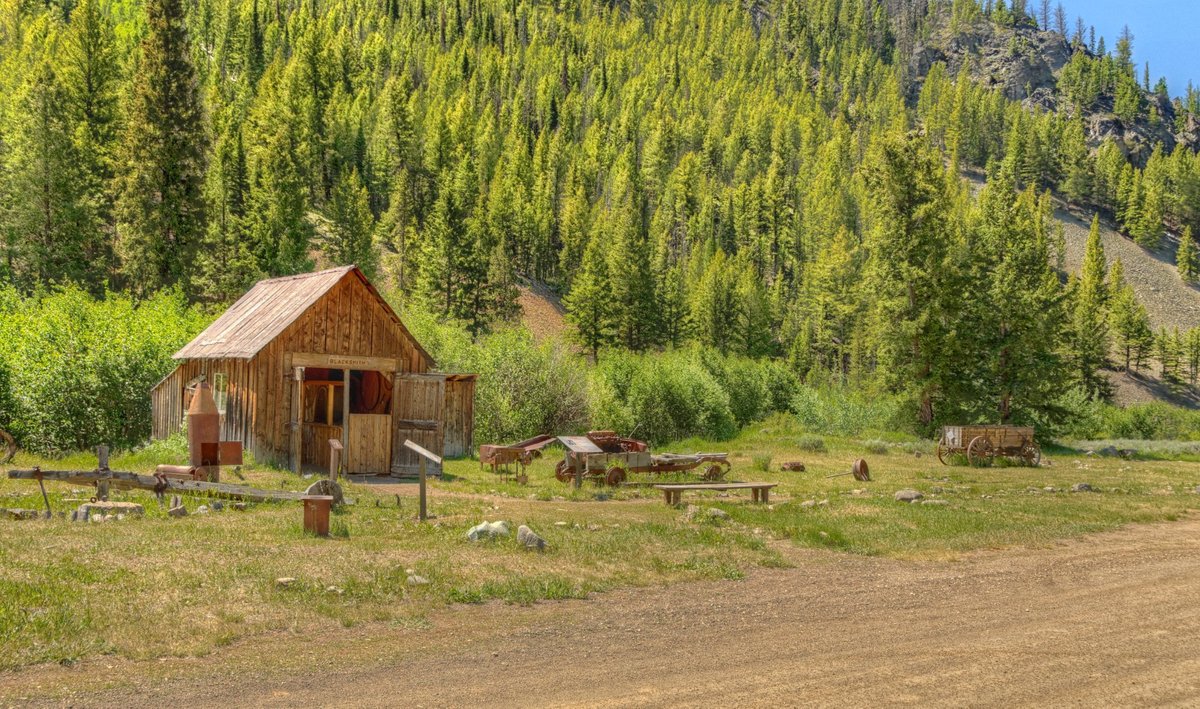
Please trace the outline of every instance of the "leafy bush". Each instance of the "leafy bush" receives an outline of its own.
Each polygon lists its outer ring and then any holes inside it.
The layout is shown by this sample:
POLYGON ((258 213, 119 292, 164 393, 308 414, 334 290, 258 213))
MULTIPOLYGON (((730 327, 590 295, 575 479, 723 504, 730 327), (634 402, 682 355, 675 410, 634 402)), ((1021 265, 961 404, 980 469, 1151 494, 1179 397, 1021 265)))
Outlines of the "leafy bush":
POLYGON ((812 435, 804 435, 797 443, 798 448, 805 451, 815 453, 825 453, 827 449, 825 441, 823 437, 812 435))
POLYGON ((863 442, 864 451, 869 454, 878 455, 886 455, 889 451, 889 447, 886 442, 879 440, 868 440, 863 442))
POLYGON ((772 455, 755 455, 752 459, 753 469, 763 472, 769 472, 772 461, 772 455))
POLYGON ((902 408, 895 397, 884 395, 873 395, 869 392, 836 385, 817 387, 804 386, 797 388, 792 398, 792 410, 803 428, 816 433, 839 436, 856 436, 868 431, 903 430, 905 423, 901 419, 902 408))
POLYGON ((151 424, 149 390, 175 366, 170 356, 199 332, 208 320, 199 310, 187 306, 179 293, 162 293, 139 303, 126 296, 112 294, 97 300, 73 286, 48 294, 22 299, 10 290, 0 297, 0 397, 4 397, 5 424, 23 447, 42 454, 53 454, 107 444, 117 447, 130 447, 148 438, 151 424))

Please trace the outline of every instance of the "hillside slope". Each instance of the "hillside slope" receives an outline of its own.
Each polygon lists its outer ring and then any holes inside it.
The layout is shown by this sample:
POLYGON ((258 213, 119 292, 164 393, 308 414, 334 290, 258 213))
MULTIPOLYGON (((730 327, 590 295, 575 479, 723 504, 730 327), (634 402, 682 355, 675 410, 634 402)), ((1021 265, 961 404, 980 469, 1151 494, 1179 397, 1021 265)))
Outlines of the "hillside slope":
MULTIPOLYGON (((1200 326, 1200 289, 1181 281, 1175 265, 1175 254, 1178 244, 1177 238, 1169 235, 1163 239, 1163 244, 1157 252, 1144 249, 1102 221, 1101 232, 1106 256, 1110 266, 1118 259, 1123 263, 1126 281, 1131 284, 1145 308, 1155 329, 1163 327, 1184 330, 1200 326)), ((1078 274, 1081 268, 1092 215, 1087 211, 1073 212, 1059 207, 1054 215, 1064 224, 1066 247, 1066 267, 1069 273, 1078 274)))

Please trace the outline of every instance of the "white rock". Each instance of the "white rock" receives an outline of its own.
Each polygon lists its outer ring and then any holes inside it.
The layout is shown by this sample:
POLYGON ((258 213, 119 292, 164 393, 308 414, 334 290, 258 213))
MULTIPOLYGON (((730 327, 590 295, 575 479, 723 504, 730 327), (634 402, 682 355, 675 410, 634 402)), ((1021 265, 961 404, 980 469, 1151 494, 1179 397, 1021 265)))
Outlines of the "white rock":
POLYGON ((407 575, 406 584, 413 586, 421 586, 430 584, 429 580, 422 576, 414 574, 407 575))
POLYGON ((539 551, 544 551, 546 546, 545 540, 535 533, 532 529, 525 525, 521 525, 518 529, 517 534, 517 542, 528 549, 536 549, 539 551))
POLYGON ((482 539, 488 539, 509 535, 509 528, 508 523, 503 521, 490 522, 486 521, 470 529, 467 533, 467 538, 473 541, 478 541, 482 539))
POLYGON ((902 489, 895 493, 894 498, 896 501, 908 503, 916 502, 924 497, 923 493, 912 489, 902 489))

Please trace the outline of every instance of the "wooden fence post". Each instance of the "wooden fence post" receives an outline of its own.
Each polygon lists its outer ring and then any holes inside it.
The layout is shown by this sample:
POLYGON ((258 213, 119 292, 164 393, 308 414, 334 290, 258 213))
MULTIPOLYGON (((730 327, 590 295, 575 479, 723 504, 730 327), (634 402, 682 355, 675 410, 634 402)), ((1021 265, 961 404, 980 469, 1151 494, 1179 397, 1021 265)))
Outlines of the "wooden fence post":
MULTIPOLYGON (((103 445, 97 447, 98 464, 97 470, 106 472, 109 468, 109 450, 107 446, 103 445)), ((98 480, 96 484, 97 493, 95 498, 99 501, 108 501, 110 486, 108 480, 98 480)))
POLYGON ((427 518, 427 461, 439 465, 443 463, 442 458, 410 440, 405 439, 404 446, 419 455, 419 519, 424 522, 427 518))
POLYGON ((329 439, 328 443, 330 447, 330 458, 329 479, 335 482, 338 480, 339 474, 340 455, 343 448, 341 441, 337 439, 329 439))

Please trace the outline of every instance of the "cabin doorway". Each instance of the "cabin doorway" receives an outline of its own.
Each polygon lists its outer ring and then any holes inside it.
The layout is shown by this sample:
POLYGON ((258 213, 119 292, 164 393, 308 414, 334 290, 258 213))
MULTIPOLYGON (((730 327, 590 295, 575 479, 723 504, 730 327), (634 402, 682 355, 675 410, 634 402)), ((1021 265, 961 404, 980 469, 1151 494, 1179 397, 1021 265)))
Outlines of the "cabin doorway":
POLYGON ((343 473, 386 475, 390 470, 391 446, 393 374, 374 370, 339 369, 318 367, 297 367, 296 375, 298 407, 302 412, 300 447, 294 454, 304 468, 327 472, 330 464, 330 439, 337 440, 343 444, 342 467, 343 473))

